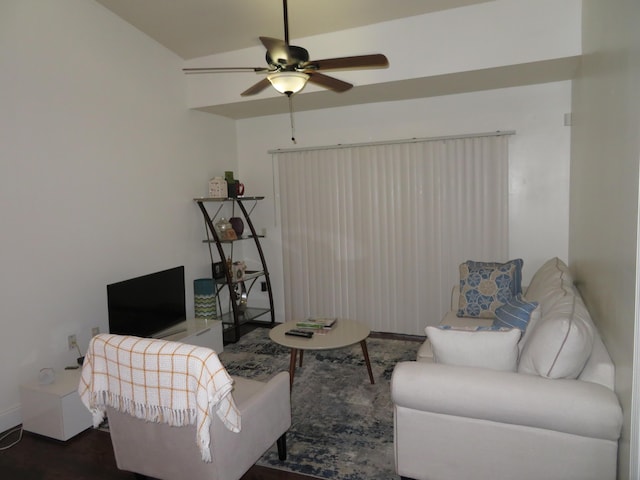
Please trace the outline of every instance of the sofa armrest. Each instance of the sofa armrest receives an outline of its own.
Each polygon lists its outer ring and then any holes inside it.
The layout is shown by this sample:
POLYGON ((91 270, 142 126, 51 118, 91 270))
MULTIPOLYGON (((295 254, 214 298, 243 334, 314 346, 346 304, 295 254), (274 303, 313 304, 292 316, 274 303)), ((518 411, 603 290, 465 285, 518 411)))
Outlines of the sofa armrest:
POLYGON ((459 303, 460 287, 458 282, 457 284, 456 284, 452 287, 450 303, 451 303, 451 311, 456 312, 458 311, 459 303))
POLYGON ((602 385, 576 380, 552 379, 512 372, 502 372, 478 368, 453 366, 420 362, 400 362, 395 367, 391 382, 391 395, 395 406, 409 409, 516 425, 520 425, 615 441, 619 438, 622 424, 622 411, 615 393, 602 385))

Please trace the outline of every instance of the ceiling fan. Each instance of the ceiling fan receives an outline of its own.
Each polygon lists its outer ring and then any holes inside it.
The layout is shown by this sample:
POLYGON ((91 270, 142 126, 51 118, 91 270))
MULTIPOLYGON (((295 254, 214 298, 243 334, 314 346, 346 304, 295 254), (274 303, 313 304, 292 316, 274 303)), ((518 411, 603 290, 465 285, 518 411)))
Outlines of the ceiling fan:
POLYGON ((183 69, 186 74, 249 71, 266 74, 267 76, 241 93, 241 96, 250 96, 261 92, 271 85, 279 92, 290 97, 301 90, 309 82, 339 93, 352 89, 352 84, 324 74, 319 71, 347 69, 370 68, 383 68, 388 66, 388 61, 384 54, 376 54, 333 58, 320 60, 309 60, 309 54, 307 50, 301 47, 289 44, 289 32, 287 0, 283 0, 284 24, 284 40, 268 37, 259 37, 266 50, 266 57, 267 67, 221 67, 187 68, 183 69))

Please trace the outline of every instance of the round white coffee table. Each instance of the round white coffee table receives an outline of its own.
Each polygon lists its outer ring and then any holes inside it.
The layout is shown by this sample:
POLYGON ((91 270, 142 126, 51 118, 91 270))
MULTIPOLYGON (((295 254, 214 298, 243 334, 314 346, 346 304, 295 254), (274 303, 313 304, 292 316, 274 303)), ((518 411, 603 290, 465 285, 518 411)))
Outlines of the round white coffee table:
POLYGON ((283 323, 271 329, 269 335, 272 341, 291 349, 289 370, 291 387, 292 387, 296 365, 296 359, 299 351, 299 366, 302 366, 303 355, 305 350, 327 350, 343 348, 360 343, 367 368, 371 384, 375 383, 373 376, 366 343, 366 339, 371 331, 367 326, 357 321, 345 319, 338 319, 334 327, 325 333, 316 333, 310 338, 285 335, 287 331, 298 328, 295 321, 283 323))

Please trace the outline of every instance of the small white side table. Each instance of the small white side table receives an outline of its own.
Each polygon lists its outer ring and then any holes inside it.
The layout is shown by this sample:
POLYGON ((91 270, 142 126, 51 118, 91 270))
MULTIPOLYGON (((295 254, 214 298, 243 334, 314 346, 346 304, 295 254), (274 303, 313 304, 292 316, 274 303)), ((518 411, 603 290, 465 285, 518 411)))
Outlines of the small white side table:
POLYGON ((65 441, 92 426, 92 418, 90 413, 81 401, 77 391, 81 373, 81 368, 73 370, 56 370, 54 382, 48 385, 42 385, 37 382, 21 385, 20 390, 23 424, 23 430, 60 440, 65 441))

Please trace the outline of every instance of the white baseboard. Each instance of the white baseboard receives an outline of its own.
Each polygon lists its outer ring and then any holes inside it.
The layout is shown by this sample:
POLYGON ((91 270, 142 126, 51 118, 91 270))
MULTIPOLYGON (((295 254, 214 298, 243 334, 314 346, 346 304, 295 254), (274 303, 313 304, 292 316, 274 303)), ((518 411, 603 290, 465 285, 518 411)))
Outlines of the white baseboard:
POLYGON ((21 408, 19 404, 15 406, 0 412, 0 432, 4 432, 22 423, 21 408))

